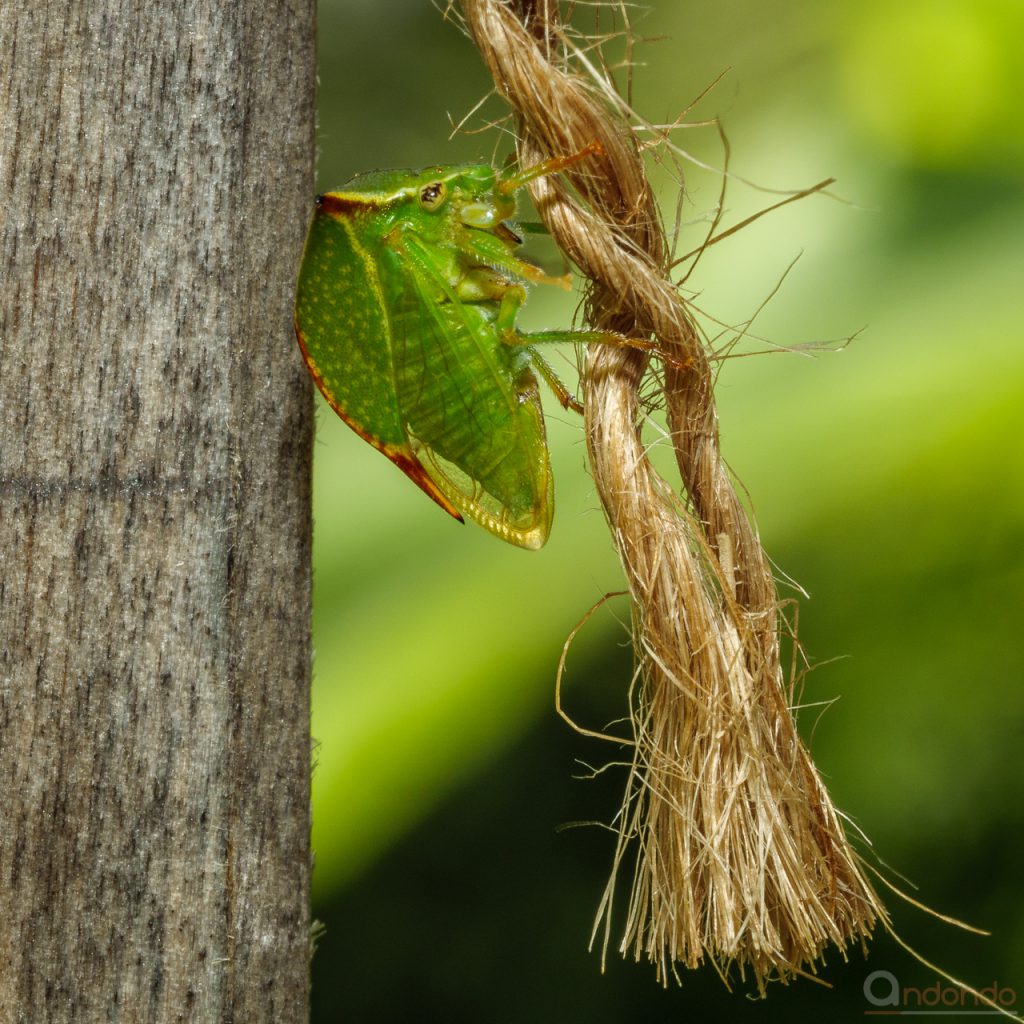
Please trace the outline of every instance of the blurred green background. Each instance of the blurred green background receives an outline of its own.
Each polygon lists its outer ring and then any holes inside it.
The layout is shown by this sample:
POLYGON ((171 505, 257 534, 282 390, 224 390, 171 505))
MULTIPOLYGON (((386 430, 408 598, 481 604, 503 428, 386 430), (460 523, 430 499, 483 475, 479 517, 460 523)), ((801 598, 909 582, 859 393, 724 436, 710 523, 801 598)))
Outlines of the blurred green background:
MULTIPOLYGON (((724 117, 736 174, 770 189, 795 189, 835 174, 841 202, 818 196, 790 205, 708 252, 689 281, 699 308, 725 324, 747 320, 797 255, 801 257, 753 330, 782 345, 861 334, 844 351, 809 357, 781 354, 725 362, 718 387, 724 453, 750 494, 769 556, 811 594, 801 605, 800 635, 817 668, 806 680, 801 727, 838 803, 872 839, 876 854, 931 906, 993 931, 989 939, 966 935, 890 898, 899 932, 925 955, 980 986, 997 982, 1024 997, 1024 922, 1020 862, 1024 822, 1024 677, 1020 655, 1024 553, 1024 257, 1024 7, 1019 0, 920 0, 822 3, 724 0, 712 5, 656 0, 634 28, 652 41, 638 46, 633 103, 649 121, 670 121, 723 70, 728 74, 690 118, 724 117)), ((832 989, 802 981, 753 1001, 742 982, 731 996, 711 970, 684 974, 682 987, 658 988, 651 967, 610 957, 606 974, 585 947, 613 848, 605 830, 561 825, 613 818, 624 778, 579 781, 583 764, 603 763, 615 753, 574 735, 553 713, 554 672, 565 637, 593 601, 622 582, 584 460, 580 420, 553 406, 548 423, 558 488, 553 538, 539 554, 510 549, 475 526, 458 527, 319 403, 315 496, 315 914, 327 927, 314 961, 314 1021, 620 1021, 862 1019, 868 972, 887 969, 905 986, 931 986, 935 979, 884 935, 847 963, 834 953, 821 973, 832 989)), ((498 132, 447 137, 490 86, 473 47, 427 0, 321 0, 319 188, 335 187, 362 169, 491 159, 509 148, 498 132)), ((593 620, 571 650, 566 698, 577 718, 597 728, 622 713, 631 664, 621 600, 593 620)), ((719 177, 692 169, 681 252, 697 243, 718 193, 719 177)), ((572 320, 576 298, 533 290, 526 324, 562 327, 572 320)), ((729 187, 727 225, 773 200, 737 180, 729 187)), ((683 130, 676 142, 712 166, 722 159, 713 129, 683 130)), ((655 177, 672 219, 673 182, 655 177)), ((571 377, 572 352, 555 361, 571 377)))

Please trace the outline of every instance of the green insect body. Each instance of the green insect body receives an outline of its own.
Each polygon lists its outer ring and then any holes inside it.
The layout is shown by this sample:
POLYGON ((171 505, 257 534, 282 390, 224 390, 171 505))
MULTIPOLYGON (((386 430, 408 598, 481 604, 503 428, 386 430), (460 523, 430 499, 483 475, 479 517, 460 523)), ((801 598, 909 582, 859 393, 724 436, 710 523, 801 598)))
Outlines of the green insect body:
POLYGON ((372 172, 355 177, 343 189, 318 197, 298 281, 295 321, 298 340, 310 371, 326 400, 349 426, 394 462, 440 506, 461 522, 466 515, 509 543, 536 550, 547 541, 553 515, 553 485, 536 371, 549 382, 566 408, 576 404, 532 346, 534 342, 593 340, 590 332, 521 333, 514 324, 528 282, 567 283, 567 279, 552 279, 514 254, 521 241, 508 222, 515 214, 515 192, 530 178, 560 170, 594 148, 572 158, 550 161, 535 168, 499 172, 486 164, 372 172))

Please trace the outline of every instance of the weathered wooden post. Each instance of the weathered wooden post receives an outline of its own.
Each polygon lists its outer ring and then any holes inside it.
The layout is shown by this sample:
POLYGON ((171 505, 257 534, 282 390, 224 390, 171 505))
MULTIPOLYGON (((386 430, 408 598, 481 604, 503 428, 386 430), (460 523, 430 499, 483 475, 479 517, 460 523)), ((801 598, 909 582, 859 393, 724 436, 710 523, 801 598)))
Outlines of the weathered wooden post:
POLYGON ((299 1022, 308 1017, 310 465, 313 403, 291 327, 292 292, 313 188, 314 6, 311 0, 75 0, 47 7, 34 0, 5 0, 0 7, 0 831, 0 1021, 299 1022))

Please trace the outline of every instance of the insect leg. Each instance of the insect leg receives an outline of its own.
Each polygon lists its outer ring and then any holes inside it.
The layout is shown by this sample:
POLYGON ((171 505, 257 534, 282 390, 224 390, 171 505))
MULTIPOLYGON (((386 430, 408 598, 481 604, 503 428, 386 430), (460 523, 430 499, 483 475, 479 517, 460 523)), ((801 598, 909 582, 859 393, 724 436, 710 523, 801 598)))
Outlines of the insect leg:
POLYGON ((563 408, 582 414, 584 410, 582 404, 572 393, 560 379, 547 361, 531 345, 528 349, 531 365, 543 378, 563 408))
POLYGON ((515 191, 527 184, 531 180, 562 171, 588 156, 602 156, 605 152, 601 144, 595 141, 575 153, 567 156, 552 158, 535 165, 510 173, 511 167, 502 172, 502 178, 498 186, 500 192, 507 193, 515 191))
POLYGON ((519 278, 535 283, 556 285, 568 290, 571 284, 571 275, 552 276, 547 274, 538 267, 516 256, 511 250, 509 244, 500 237, 491 233, 470 229, 464 229, 459 236, 460 247, 482 263, 497 269, 503 270, 519 278))
POLYGON ((633 337, 610 331, 588 330, 559 330, 509 334, 505 332, 502 336, 505 343, 529 345, 553 343, 600 344, 639 350, 655 354, 664 362, 680 370, 687 369, 693 362, 689 359, 681 360, 667 354, 656 342, 646 339, 633 337))
POLYGON ((521 285, 508 285, 502 296, 495 322, 495 328, 504 342, 511 345, 526 345, 531 364, 543 378, 563 408, 581 413, 583 409, 582 405, 562 382, 550 365, 527 340, 534 336, 523 334, 516 329, 515 322, 519 309, 526 297, 525 290, 521 285))

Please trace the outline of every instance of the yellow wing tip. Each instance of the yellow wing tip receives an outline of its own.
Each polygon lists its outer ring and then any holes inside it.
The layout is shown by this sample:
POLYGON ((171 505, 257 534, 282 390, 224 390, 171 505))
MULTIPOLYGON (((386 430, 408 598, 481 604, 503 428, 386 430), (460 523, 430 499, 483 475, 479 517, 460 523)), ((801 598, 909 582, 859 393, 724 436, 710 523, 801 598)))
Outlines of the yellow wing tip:
POLYGON ((477 502, 460 494, 453 494, 448 495, 465 515, 500 539, 515 546, 528 550, 538 550, 544 547, 549 537, 552 519, 550 504, 539 510, 539 514, 529 526, 521 527, 490 511, 477 502))

